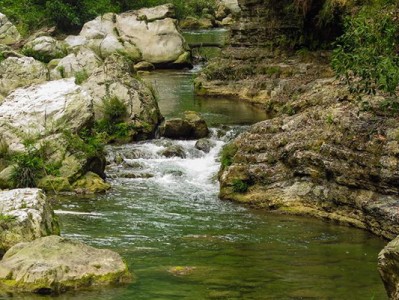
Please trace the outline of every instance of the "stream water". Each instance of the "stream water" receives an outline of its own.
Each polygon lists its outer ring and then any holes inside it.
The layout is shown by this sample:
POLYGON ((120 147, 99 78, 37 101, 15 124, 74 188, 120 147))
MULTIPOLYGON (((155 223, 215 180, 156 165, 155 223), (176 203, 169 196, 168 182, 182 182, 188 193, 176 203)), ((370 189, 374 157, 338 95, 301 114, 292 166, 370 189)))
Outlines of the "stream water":
POLYGON ((118 252, 124 257, 137 280, 130 285, 62 295, 58 299, 281 299, 387 299, 376 268, 377 254, 383 247, 385 242, 364 231, 334 225, 311 219, 277 215, 244 207, 236 204, 219 200, 216 176, 219 167, 218 158, 219 151, 225 143, 249 124, 266 118, 265 113, 253 107, 224 99, 212 99, 196 98, 193 94, 192 79, 195 69, 190 71, 158 71, 145 76, 145 80, 152 82, 159 94, 161 111, 167 117, 172 117, 187 109, 201 112, 212 128, 212 140, 214 145, 208 154, 194 148, 195 141, 174 141, 162 139, 108 148, 110 164, 106 170, 113 188, 108 194, 83 198, 71 196, 60 198, 56 207, 62 226, 62 235, 80 240, 97 247, 109 248, 118 252), (172 144, 182 145, 187 158, 165 158, 159 152, 172 144))

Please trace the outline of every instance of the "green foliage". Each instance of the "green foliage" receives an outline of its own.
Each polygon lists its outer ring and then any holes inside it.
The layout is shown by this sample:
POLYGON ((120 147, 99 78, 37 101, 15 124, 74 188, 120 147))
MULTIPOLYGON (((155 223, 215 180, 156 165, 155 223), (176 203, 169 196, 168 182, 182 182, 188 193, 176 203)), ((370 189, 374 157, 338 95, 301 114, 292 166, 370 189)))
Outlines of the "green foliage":
POLYGON ((79 71, 75 73, 75 83, 79 85, 81 84, 88 79, 89 76, 86 70, 84 69, 81 71, 79 71))
POLYGON ((233 143, 229 143, 231 144, 228 144, 222 149, 221 154, 221 164, 223 169, 229 166, 233 163, 233 158, 235 154, 236 154, 238 150, 237 146, 233 143))
POLYGON ((92 19, 99 15, 109 12, 119 12, 119 6, 116 1, 106 0, 81 0, 83 1, 75 0, 52 0, 50 1, 45 1, 45 9, 47 14, 53 22, 60 29, 64 31, 69 31, 78 28, 91 19, 92 19))
POLYGON ((236 193, 243 193, 247 192, 247 191, 249 187, 248 183, 247 183, 244 181, 239 179, 235 179, 232 184, 233 190, 236 193))
POLYGON ((392 6, 378 7, 370 7, 366 6, 353 18, 347 18, 345 21, 345 33, 337 40, 337 47, 333 53, 332 66, 338 76, 345 78, 352 92, 359 93, 375 94, 377 90, 387 92, 392 95, 396 93, 396 89, 399 83, 399 57, 398 52, 399 24, 395 18, 395 8, 392 6))
POLYGON ((65 78, 65 68, 64 66, 61 66, 57 67, 58 72, 59 71, 61 78, 65 78))
POLYGON ((132 124, 127 121, 128 115, 128 111, 126 106, 121 100, 116 97, 105 97, 103 100, 103 118, 97 121, 95 125, 95 131, 99 134, 103 134, 106 138, 107 142, 129 139, 132 135, 132 132, 137 128, 132 124))
POLYGON ((42 62, 47 63, 56 58, 60 58, 64 57, 67 53, 66 49, 63 51, 60 50, 55 56, 42 54, 35 51, 31 48, 24 48, 22 51, 22 53, 26 56, 32 57, 42 62))
POLYGON ((104 152, 104 148, 106 140, 106 136, 104 134, 93 132, 95 131, 85 129, 80 131, 79 133, 73 133, 67 129, 63 133, 64 137, 67 142, 67 149, 72 155, 87 157, 88 159, 96 157, 102 156, 104 152))
POLYGON ((3 231, 4 230, 8 229, 12 222, 13 223, 16 219, 16 217, 11 215, 8 215, 0 213, 0 227, 3 231))
POLYGON ((190 15, 200 16, 204 9, 213 9, 215 6, 215 0, 190 0, 186 1, 182 0, 138 0, 134 1, 126 0, 17 0, 0 0, 0 11, 6 15, 14 22, 21 33, 26 36, 32 31, 44 26, 49 26, 56 25, 60 31, 65 32, 77 31, 84 23, 104 13, 113 12, 117 13, 128 10, 154 6, 167 3, 174 3, 176 10, 176 14, 178 18, 183 18, 190 15))
POLYGON ((12 175, 12 180, 14 188, 36 187, 37 185, 38 179, 42 178, 45 174, 45 164, 43 156, 41 151, 32 145, 26 145, 27 151, 22 153, 15 154, 12 158, 12 160, 15 166, 14 167, 12 175))

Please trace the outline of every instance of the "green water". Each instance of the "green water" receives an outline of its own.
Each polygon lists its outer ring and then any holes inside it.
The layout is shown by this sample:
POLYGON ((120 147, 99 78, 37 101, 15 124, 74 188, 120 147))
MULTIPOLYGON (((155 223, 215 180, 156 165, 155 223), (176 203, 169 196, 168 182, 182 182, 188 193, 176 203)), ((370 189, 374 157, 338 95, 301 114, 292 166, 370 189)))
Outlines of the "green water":
POLYGON ((82 240, 94 246, 110 248, 118 252, 125 258, 136 277, 136 282, 125 287, 65 295, 61 299, 387 299, 376 268, 377 255, 386 242, 364 231, 334 225, 311 219, 277 215, 250 209, 233 203, 220 201, 217 196, 218 186, 215 178, 218 168, 217 153, 228 138, 243 127, 232 124, 247 124, 252 120, 266 119, 264 112, 252 107, 221 99, 206 99, 194 97, 192 91, 192 71, 163 71, 151 74, 145 79, 155 82, 160 96, 160 108, 167 117, 173 117, 185 110, 196 110, 202 112, 214 128, 224 124, 224 137, 216 134, 212 138, 216 145, 209 155, 194 150, 194 141, 152 141, 109 148, 111 156, 118 152, 125 160, 124 166, 112 164, 107 169, 113 188, 109 194, 85 199, 73 197, 62 199, 57 206, 61 221, 63 235, 82 240), (158 155, 159 150, 172 142, 183 146, 187 154, 187 159, 166 159, 158 155), (132 174, 147 173, 154 177, 146 179, 134 179, 121 176, 127 172, 132 174), (187 274, 176 274, 171 271, 177 266, 189 268, 187 274))
MULTIPOLYGON (((83 198, 74 196, 58 198, 55 205, 62 225, 62 235, 84 241, 93 246, 113 249, 121 254, 136 277, 136 282, 125 286, 100 289, 93 291, 71 292, 56 298, 85 300, 126 299, 387 299, 377 271, 377 255, 386 242, 364 231, 334 225, 311 219, 277 215, 218 200, 218 185, 215 178, 219 167, 218 154, 223 144, 249 123, 267 118, 265 113, 253 107, 222 99, 195 98, 192 91, 192 78, 195 71, 169 71, 155 72, 144 79, 154 83, 160 96, 160 107, 165 117, 173 117, 185 110, 199 110, 212 126, 214 146, 209 154, 196 150, 192 141, 179 141, 157 140, 108 148, 110 165, 106 169, 113 188, 108 194, 83 198), (171 144, 179 144, 187 154, 186 159, 161 157, 158 152, 171 144), (121 166, 112 162, 116 153, 125 159, 121 166), (149 174, 148 178, 132 178, 126 175, 149 174)), ((29 295, 18 299, 45 299, 29 295)))

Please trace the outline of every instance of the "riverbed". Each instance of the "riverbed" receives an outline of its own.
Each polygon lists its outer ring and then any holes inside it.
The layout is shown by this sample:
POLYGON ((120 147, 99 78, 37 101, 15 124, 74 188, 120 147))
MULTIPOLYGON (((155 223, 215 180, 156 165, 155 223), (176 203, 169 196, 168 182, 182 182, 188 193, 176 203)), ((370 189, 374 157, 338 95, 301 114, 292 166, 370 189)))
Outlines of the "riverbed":
POLYGON ((243 131, 251 124, 268 118, 266 113, 252 106, 224 99, 201 98, 194 96, 192 80, 200 66, 191 70, 157 71, 143 76, 145 80, 152 83, 158 94, 161 112, 169 119, 187 110, 193 110, 201 113, 212 129, 212 150, 208 153, 195 149, 195 141, 175 141, 161 139, 107 148, 110 163, 107 168, 108 181, 112 184, 112 190, 104 195, 81 197, 73 196, 58 198, 56 205, 56 212, 61 222, 63 236, 79 239, 93 246, 112 249, 121 254, 134 274, 135 282, 127 286, 65 294, 57 299, 291 299, 386 299, 386 295, 377 271, 377 255, 386 242, 364 231, 305 218, 278 215, 219 200, 217 174, 219 167, 219 153, 224 144, 243 131), (186 158, 165 158, 160 153, 167 147, 176 144, 183 146, 186 158))

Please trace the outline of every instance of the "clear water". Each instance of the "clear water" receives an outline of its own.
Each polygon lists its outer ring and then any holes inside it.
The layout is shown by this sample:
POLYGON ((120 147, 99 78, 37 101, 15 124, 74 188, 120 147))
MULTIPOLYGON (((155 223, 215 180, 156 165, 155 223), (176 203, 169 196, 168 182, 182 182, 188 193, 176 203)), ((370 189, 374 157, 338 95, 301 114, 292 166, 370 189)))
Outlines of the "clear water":
MULTIPOLYGON (((116 156, 125 158, 122 165, 112 164, 107 168, 113 188, 109 194, 84 199, 71 197, 61 200, 57 208, 62 222, 63 236, 80 239, 94 246, 114 249, 124 257, 137 278, 136 282, 125 287, 77 294, 66 294, 63 299, 386 299, 385 293, 376 269, 377 254, 384 245, 383 241, 364 231, 334 225, 311 219, 277 215, 250 209, 233 203, 221 201, 217 198, 218 188, 215 176, 218 170, 217 158, 219 150, 225 141, 214 135, 215 146, 209 154, 196 150, 192 141, 176 141, 160 140, 110 148, 110 161, 116 156), (172 143, 181 145, 187 155, 187 159, 162 157, 159 152, 172 143)), ((233 127, 231 134, 237 129, 233 127)))
MULTIPOLYGON (((263 112, 252 107, 221 99, 203 99, 194 97, 191 84, 193 71, 165 71, 152 74, 145 79, 155 81, 160 97, 160 107, 166 117, 173 117, 185 110, 194 110, 202 112, 213 127, 213 149, 207 154, 194 148, 194 141, 181 141, 159 140, 108 148, 110 165, 106 169, 113 188, 108 194, 83 198, 74 196, 57 198, 56 211, 60 218, 63 236, 79 239, 93 246, 113 249, 122 255, 135 275, 137 281, 126 286, 98 289, 94 291, 72 292, 60 296, 55 299, 101 300, 110 299, 120 300, 135 299, 387 299, 377 272, 377 255, 386 242, 364 231, 330 224, 311 219, 278 215, 252 209, 218 199, 218 184, 216 178, 219 166, 218 153, 224 143, 244 129, 246 124, 267 118, 263 112), (187 158, 166 158, 158 153, 173 143, 182 146, 187 158), (115 157, 123 159, 123 163, 117 165, 115 157)), ((27 295, 16 299, 47 299, 43 297, 27 295)))

